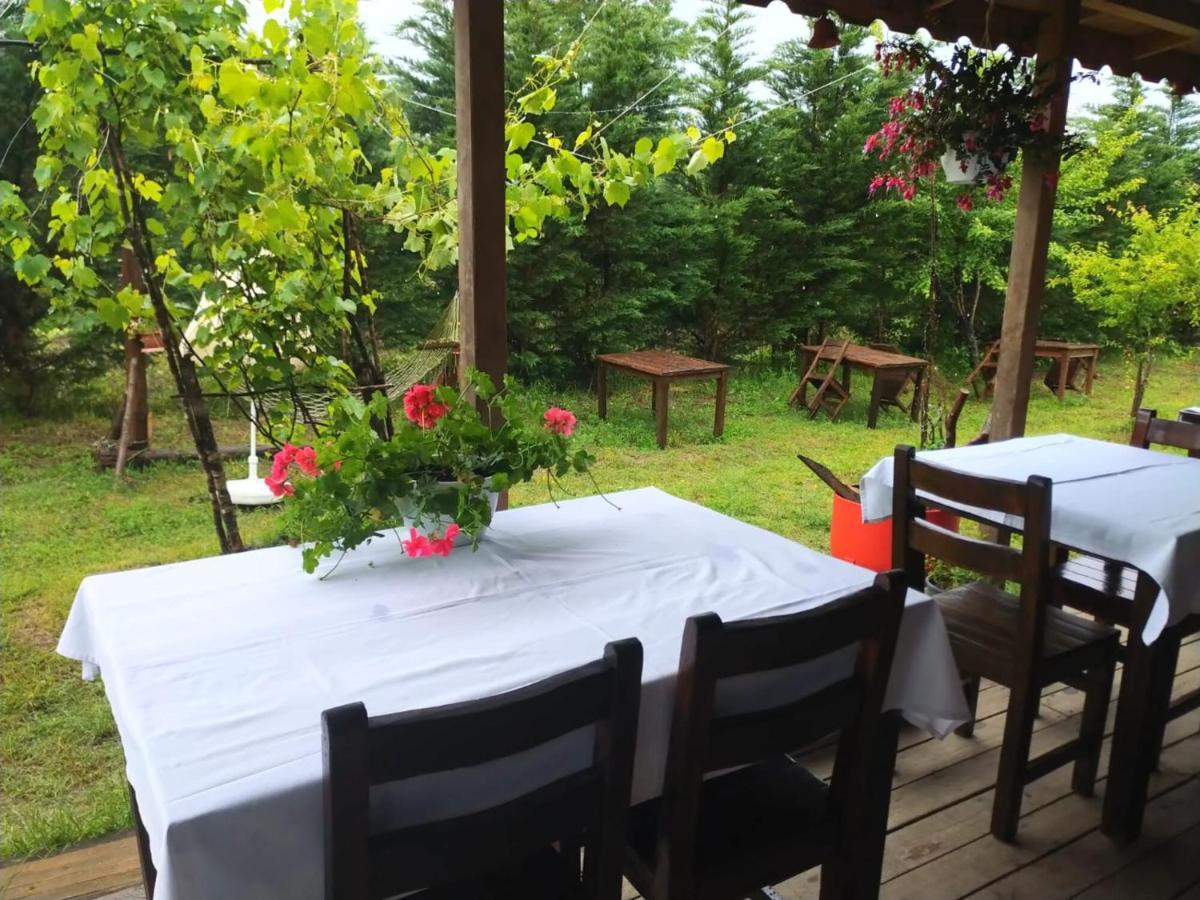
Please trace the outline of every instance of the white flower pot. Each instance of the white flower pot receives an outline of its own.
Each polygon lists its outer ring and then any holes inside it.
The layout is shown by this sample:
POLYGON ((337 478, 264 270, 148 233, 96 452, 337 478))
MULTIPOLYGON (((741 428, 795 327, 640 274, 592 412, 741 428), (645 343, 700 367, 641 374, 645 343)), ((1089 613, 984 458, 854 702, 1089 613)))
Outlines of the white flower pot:
MULTIPOLYGON (((453 521, 452 518, 441 516, 432 519, 427 516, 423 524, 419 526, 408 516, 407 509, 410 505, 406 498, 397 503, 401 511, 405 516, 402 528, 402 535, 406 537, 409 529, 414 528, 421 534, 427 535, 442 534, 453 521)), ((453 546, 457 548, 471 544, 471 537, 465 532, 461 532, 455 539, 453 546)), ((499 492, 489 491, 486 494, 492 514, 496 512, 499 496, 499 492)), ((439 482, 443 486, 450 488, 458 488, 458 482, 439 482)), ((487 526, 479 532, 478 539, 483 540, 487 531, 487 526)))
POLYGON ((998 174, 1008 162, 1007 156, 1002 162, 999 169, 989 157, 983 154, 972 154, 960 160, 957 149, 949 147, 941 157, 941 163, 948 184, 970 184, 977 183, 998 174))

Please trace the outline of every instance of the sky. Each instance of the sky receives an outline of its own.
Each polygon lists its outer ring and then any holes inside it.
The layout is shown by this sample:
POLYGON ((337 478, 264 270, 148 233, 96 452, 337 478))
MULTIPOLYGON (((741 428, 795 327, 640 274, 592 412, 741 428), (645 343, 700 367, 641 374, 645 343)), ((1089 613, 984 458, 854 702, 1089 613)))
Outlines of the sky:
MULTIPOLYGON (((360 0, 360 13, 366 32, 381 54, 392 59, 414 55, 414 49, 396 34, 397 25, 417 10, 417 0, 360 0)), ((752 22, 749 50, 756 61, 766 60, 780 43, 793 38, 808 38, 808 29, 805 17, 792 14, 781 0, 765 8, 747 6, 752 22)), ((1074 115, 1084 114, 1089 106, 1106 102, 1112 95, 1112 75, 1103 72, 1099 85, 1086 79, 1072 84, 1069 114, 1074 115)), ((702 14, 707 0, 673 0, 675 15, 686 21, 694 21, 702 14)), ((1160 92, 1148 86, 1148 92, 1152 97, 1160 92)))

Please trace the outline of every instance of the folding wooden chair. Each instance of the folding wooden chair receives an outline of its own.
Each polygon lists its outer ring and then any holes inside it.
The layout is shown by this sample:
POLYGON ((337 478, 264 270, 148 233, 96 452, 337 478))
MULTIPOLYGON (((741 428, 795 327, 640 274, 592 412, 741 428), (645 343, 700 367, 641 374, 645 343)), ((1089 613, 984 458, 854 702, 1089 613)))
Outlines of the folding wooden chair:
POLYGON ((838 367, 843 363, 850 341, 846 340, 836 350, 833 356, 824 357, 830 345, 828 338, 820 345, 800 383, 789 399, 789 405, 794 404, 798 401, 807 408, 811 420, 823 409, 834 422, 849 398, 849 390, 836 378, 838 367), (817 389, 811 401, 807 400, 807 390, 811 386, 817 389), (822 369, 823 364, 829 365, 826 369, 822 369))
POLYGON ((328 900, 380 900, 402 894, 416 900, 620 900, 622 856, 625 843, 641 685, 642 647, 635 638, 608 643, 602 659, 502 695, 434 708, 369 717, 361 702, 323 711, 326 893, 328 900), (462 769, 513 756, 585 727, 594 730, 593 756, 585 768, 503 801, 458 815, 450 812, 398 828, 377 823, 371 797, 381 785, 462 769))

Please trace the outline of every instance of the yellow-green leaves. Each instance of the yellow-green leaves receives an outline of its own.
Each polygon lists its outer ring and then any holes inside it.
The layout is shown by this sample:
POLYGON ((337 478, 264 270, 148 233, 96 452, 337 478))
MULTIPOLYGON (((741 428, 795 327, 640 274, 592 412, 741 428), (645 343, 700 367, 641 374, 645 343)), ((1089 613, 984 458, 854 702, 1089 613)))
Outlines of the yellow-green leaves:
POLYGON ((218 72, 218 83, 221 96, 236 105, 243 106, 258 96, 260 84, 257 74, 237 59, 227 58, 221 62, 218 72))
POLYGON ((716 138, 711 136, 704 140, 692 155, 686 168, 688 175, 694 175, 716 161, 723 157, 725 150, 725 144, 716 138))
POLYGON ((155 181, 146 178, 139 173, 134 175, 133 185, 136 192, 143 198, 155 202, 162 200, 162 187, 155 181))
POLYGON ((605 184, 603 194, 605 201, 611 205, 615 205, 623 208, 630 198, 630 189, 628 185, 622 181, 610 180, 605 184))
POLYGON ((505 134, 508 141, 508 154, 524 149, 533 139, 536 134, 536 128, 532 123, 524 121, 510 123, 506 128, 505 134))

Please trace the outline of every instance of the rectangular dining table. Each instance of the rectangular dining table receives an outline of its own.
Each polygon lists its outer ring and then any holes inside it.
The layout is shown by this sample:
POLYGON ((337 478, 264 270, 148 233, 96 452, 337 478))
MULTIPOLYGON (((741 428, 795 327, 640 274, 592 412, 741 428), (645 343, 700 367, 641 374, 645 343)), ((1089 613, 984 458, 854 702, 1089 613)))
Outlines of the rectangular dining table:
MULTIPOLYGON (((1200 460, 1173 453, 1159 452, 1062 433, 918 453, 921 460, 969 474, 1022 482, 1037 474, 1053 481, 1050 538, 1059 546, 1133 567, 1139 572, 1115 723, 1109 777, 1105 790, 1103 831, 1121 842, 1133 841, 1139 835, 1150 776, 1165 722, 1171 679, 1174 660, 1171 653, 1157 651, 1171 641, 1158 641, 1166 629, 1181 627, 1188 618, 1200 614, 1200 460)), ((877 521, 891 515, 894 459, 887 457, 867 472, 860 485, 864 521, 877 521)), ((971 515, 1019 531, 1021 520, 977 510, 963 510, 971 515)))
MULTIPOLYGON (((82 582, 59 644, 59 653, 83 662, 84 677, 102 676, 121 739, 147 851, 157 873, 157 900, 204 898, 320 898, 323 890, 321 710, 362 699, 372 715, 421 708, 505 692, 600 656, 607 641, 635 635, 642 641, 645 656, 633 794, 634 802, 660 794, 683 625, 688 616, 713 610, 729 621, 809 609, 871 583, 874 573, 801 546, 791 540, 649 488, 499 512, 477 553, 461 547, 448 558, 407 559, 391 536, 349 554, 324 580, 301 573, 299 549, 282 547, 87 578, 82 582)), ((562 776, 586 763, 592 741, 578 733, 492 765, 404 782, 373 807, 373 815, 397 825, 437 814, 465 814, 562 776)), ((967 711, 940 612, 924 595, 910 593, 885 704, 939 737, 966 719, 967 711)), ((843 654, 760 678, 724 683, 717 702, 732 711, 805 696, 840 677, 852 660, 843 654)))

